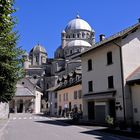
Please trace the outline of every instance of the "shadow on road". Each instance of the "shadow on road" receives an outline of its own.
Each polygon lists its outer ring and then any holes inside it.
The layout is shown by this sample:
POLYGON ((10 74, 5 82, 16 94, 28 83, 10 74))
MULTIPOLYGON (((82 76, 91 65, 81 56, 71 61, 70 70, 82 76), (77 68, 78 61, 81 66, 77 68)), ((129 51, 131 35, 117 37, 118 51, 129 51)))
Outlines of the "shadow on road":
POLYGON ((136 138, 140 138, 140 134, 138 133, 132 132, 134 133, 130 132, 132 133, 128 132, 124 131, 125 132, 117 130, 111 130, 106 128, 104 129, 96 130, 92 130, 81 132, 80 133, 91 135, 97 135, 101 137, 97 138, 103 140, 108 140, 107 136, 111 137, 109 138, 111 139, 117 136, 119 137, 124 136, 122 137, 127 137, 125 138, 123 139, 126 140, 128 139, 126 138, 133 138, 131 139, 135 138, 138 139, 136 138))
POLYGON ((97 136, 95 137, 99 140, 112 140, 111 136, 109 139, 109 136, 105 135, 107 134, 101 133, 97 130, 90 130, 88 131, 81 132, 79 133, 91 135, 97 136))
POLYGON ((54 120, 46 120, 42 121, 36 121, 34 122, 47 124, 53 125, 66 126, 70 126, 70 125, 65 123, 65 121, 61 120, 56 120, 58 121, 54 120))

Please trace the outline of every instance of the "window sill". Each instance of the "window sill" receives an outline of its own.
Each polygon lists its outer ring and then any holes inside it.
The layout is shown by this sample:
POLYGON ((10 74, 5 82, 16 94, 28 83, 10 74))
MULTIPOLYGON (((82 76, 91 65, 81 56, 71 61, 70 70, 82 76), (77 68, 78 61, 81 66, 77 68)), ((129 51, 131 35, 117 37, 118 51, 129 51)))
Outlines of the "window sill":
POLYGON ((93 70, 92 68, 91 70, 87 70, 87 72, 89 72, 93 70))
POLYGON ((113 64, 113 61, 112 63, 106 64, 108 66, 113 64))

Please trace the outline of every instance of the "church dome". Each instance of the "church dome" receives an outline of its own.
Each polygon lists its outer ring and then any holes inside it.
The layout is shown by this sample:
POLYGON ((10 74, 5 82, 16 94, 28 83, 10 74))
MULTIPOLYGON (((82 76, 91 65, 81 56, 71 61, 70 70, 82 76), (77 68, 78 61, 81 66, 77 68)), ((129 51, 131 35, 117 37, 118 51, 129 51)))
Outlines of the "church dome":
POLYGON ((66 27, 65 30, 67 32, 71 30, 84 30, 92 32, 92 28, 90 26, 85 20, 81 19, 80 18, 78 14, 76 18, 76 19, 71 20, 66 27))
POLYGON ((67 47, 79 46, 86 47, 91 47, 91 44, 86 41, 82 40, 72 40, 74 41, 70 41, 67 45, 67 47))
POLYGON ((32 52, 36 53, 43 52, 41 53, 46 53, 46 49, 42 46, 39 44, 35 46, 35 48, 34 46, 30 52, 31 53, 32 52))
POLYGON ((55 54, 55 58, 62 58, 64 55, 64 53, 62 47, 63 46, 59 46, 56 50, 54 56, 55 54))

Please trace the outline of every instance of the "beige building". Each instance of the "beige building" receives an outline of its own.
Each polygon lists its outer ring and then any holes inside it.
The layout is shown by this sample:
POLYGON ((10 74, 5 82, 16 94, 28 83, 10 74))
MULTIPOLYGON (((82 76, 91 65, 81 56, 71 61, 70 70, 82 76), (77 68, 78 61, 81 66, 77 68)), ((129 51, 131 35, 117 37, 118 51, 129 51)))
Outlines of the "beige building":
POLYGON ((129 76, 127 80, 127 84, 130 86, 130 90, 132 101, 132 107, 133 117, 132 115, 133 119, 133 122, 136 123, 140 123, 140 66, 137 70, 132 73, 133 74, 129 76))
POLYGON ((69 111, 73 111, 71 110, 77 107, 79 111, 80 110, 82 111, 83 109, 83 105, 81 95, 82 97, 81 93, 82 95, 82 87, 81 83, 76 83, 75 85, 68 87, 62 88, 61 90, 61 88, 57 91, 58 97, 58 115, 62 115, 64 113, 62 112, 66 110, 69 111))
POLYGON ((85 119, 92 120, 96 122, 105 122, 106 115, 109 115, 116 120, 123 120, 132 121, 132 103, 130 91, 128 86, 126 83, 126 79, 139 67, 140 63, 140 54, 139 56, 140 48, 140 23, 138 23, 124 30, 119 32, 108 38, 102 35, 100 37, 100 42, 95 44, 92 48, 86 51, 81 54, 82 64, 82 80, 83 102, 83 114, 85 119))
POLYGON ((83 111, 82 94, 81 76, 81 70, 76 70, 72 72, 71 72, 67 75, 63 75, 63 76, 58 78, 58 85, 55 87, 49 89, 49 91, 53 91, 49 97, 51 97, 52 98, 49 98, 51 104, 50 105, 50 114, 53 115, 64 116, 64 114, 71 112, 74 108, 76 108, 80 111, 83 111), (51 96, 55 95, 55 97, 53 97, 51 96))

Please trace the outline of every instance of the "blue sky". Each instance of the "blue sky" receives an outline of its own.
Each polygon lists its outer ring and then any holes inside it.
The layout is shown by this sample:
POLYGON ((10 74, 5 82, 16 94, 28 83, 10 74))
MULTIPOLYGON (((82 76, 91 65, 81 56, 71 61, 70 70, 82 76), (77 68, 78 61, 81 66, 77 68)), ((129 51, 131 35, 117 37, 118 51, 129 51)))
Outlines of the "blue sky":
POLYGON ((61 33, 71 19, 75 18, 78 12, 81 18, 87 21, 90 25, 95 31, 96 39, 98 42, 98 36, 101 34, 105 34, 107 37, 123 29, 136 23, 138 18, 140 18, 140 0, 16 0, 15 6, 17 9, 16 16, 18 20, 18 24, 15 29, 18 30, 20 37, 18 45, 28 52, 30 51, 32 47, 39 43, 46 48, 49 57, 53 57, 55 49, 60 45, 61 41, 61 33))

